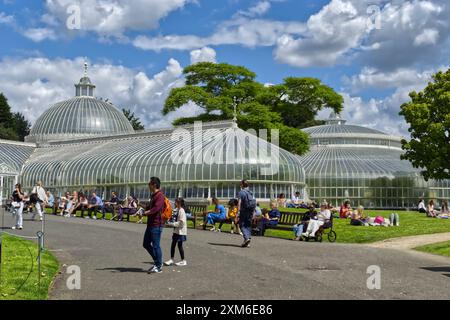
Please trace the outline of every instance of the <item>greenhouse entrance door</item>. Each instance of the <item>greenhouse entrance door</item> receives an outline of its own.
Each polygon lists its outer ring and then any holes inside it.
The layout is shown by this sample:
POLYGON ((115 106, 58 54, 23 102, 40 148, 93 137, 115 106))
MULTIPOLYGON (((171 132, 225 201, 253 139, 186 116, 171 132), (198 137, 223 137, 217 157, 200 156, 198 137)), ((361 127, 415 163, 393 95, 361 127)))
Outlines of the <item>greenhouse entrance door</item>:
POLYGON ((13 191, 14 185, 17 178, 16 176, 4 175, 0 175, 0 206, 4 205, 5 201, 9 199, 13 191))
POLYGON ((13 170, 8 166, 6 164, 0 163, 0 207, 5 204, 5 201, 9 199, 13 191, 14 186, 18 179, 18 175, 12 174, 13 170))

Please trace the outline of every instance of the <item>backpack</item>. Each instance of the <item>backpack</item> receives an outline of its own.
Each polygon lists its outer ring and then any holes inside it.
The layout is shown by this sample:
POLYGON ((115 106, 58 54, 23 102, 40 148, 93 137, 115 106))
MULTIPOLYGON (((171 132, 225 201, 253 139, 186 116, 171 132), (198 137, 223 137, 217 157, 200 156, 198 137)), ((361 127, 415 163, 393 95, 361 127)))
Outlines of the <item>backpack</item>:
POLYGON ((166 196, 164 199, 164 208, 161 215, 162 219, 164 223, 168 221, 172 218, 173 210, 170 201, 166 196))
POLYGON ((244 205, 243 205, 245 209, 252 213, 255 211, 257 204, 257 202, 250 190, 245 190, 247 197, 246 201, 244 201, 244 205))

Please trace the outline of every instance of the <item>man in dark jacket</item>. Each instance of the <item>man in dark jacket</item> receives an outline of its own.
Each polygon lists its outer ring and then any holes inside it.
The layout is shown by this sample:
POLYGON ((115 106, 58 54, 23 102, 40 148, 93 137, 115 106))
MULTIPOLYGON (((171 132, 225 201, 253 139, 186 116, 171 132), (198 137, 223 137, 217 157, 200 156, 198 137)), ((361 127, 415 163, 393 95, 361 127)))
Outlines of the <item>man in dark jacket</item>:
POLYGON ((162 214, 165 204, 165 195, 160 191, 161 185, 160 179, 156 177, 152 177, 149 183, 149 188, 151 192, 151 197, 149 209, 144 215, 148 217, 147 228, 145 233, 143 245, 153 259, 154 261, 154 265, 147 273, 162 273, 162 263, 163 259, 160 244, 164 224, 162 214))

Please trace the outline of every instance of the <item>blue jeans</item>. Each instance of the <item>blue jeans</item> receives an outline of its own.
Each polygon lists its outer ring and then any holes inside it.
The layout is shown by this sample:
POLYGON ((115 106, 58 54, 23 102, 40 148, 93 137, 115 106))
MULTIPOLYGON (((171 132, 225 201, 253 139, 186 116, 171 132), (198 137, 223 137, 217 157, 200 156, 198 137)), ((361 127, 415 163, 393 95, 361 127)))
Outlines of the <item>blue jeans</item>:
POLYGON ((156 267, 161 268, 162 266, 162 251, 160 246, 161 236, 163 231, 163 227, 147 227, 144 237, 143 246, 147 251, 153 259, 156 267))
POLYGON ((302 224, 297 224, 299 225, 294 225, 293 229, 295 236, 296 237, 300 237, 302 234, 304 229, 304 225, 302 224))
POLYGON ((240 215, 239 222, 239 226, 243 234, 244 240, 246 241, 251 239, 252 231, 252 214, 248 213, 245 213, 241 212, 240 215))
POLYGON ((207 224, 214 225, 215 225, 216 222, 221 222, 219 221, 225 220, 226 217, 221 216, 223 215, 212 213, 211 213, 207 215, 207 224))

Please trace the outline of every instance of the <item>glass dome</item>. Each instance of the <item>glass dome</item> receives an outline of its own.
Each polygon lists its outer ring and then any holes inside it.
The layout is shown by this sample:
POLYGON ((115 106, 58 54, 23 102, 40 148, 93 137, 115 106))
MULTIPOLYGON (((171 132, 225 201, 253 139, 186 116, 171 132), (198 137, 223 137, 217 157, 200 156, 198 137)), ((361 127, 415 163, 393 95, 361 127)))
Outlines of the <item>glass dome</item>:
POLYGON ((76 97, 56 104, 49 109, 40 116, 32 128, 30 134, 25 141, 39 143, 51 141, 66 140, 91 137, 134 133, 133 127, 126 117, 115 107, 110 103, 94 98, 95 87, 85 73, 85 75, 76 86, 76 97))
POLYGON ((310 128, 303 130, 310 135, 311 151, 300 159, 305 170, 307 187, 311 198, 319 200, 327 200, 337 205, 346 200, 350 200, 354 206, 361 205, 371 208, 410 208, 415 207, 420 197, 439 199, 450 198, 449 181, 433 181, 425 182, 421 175, 420 170, 413 167, 409 161, 402 160, 401 138, 388 135, 380 131, 353 125, 347 125, 345 120, 333 114, 325 125, 310 128))
POLYGON ((134 194, 142 199, 148 197, 147 183, 151 176, 158 176, 163 181, 167 194, 173 197, 180 195, 187 198, 203 198, 215 196, 221 198, 231 198, 237 195, 240 180, 247 179, 251 181, 256 197, 264 199, 274 198, 277 193, 285 193, 289 195, 294 191, 303 191, 305 175, 298 157, 240 129, 234 127, 228 122, 203 124, 201 131, 196 131, 195 126, 185 126, 175 130, 182 130, 189 140, 184 146, 185 153, 180 156, 176 154, 180 144, 177 133, 172 129, 121 136, 88 139, 71 142, 55 142, 36 150, 24 167, 22 177, 25 186, 30 186, 38 179, 60 191, 79 189, 115 190, 125 194, 134 194), (271 150, 279 154, 279 164, 274 172, 267 173, 274 161, 269 157, 258 157, 258 150, 271 150), (199 134, 202 143, 194 143, 199 134))

